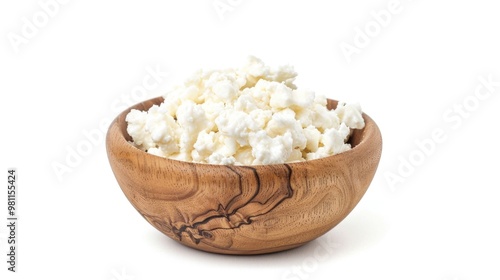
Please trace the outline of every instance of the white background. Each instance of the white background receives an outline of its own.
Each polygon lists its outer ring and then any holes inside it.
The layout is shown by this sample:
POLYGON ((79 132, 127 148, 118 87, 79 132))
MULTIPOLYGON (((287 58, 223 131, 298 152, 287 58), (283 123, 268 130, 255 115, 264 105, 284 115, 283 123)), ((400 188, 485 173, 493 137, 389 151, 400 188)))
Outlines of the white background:
MULTIPOLYGON (((496 1, 457 1, 401 0, 397 10, 383 26, 375 24, 372 12, 387 10, 388 0, 366 1, 220 1, 234 6, 223 14, 214 8, 214 1, 89 1, 71 0, 58 8, 43 26, 23 38, 24 17, 43 25, 43 10, 38 1, 1 1, 0 8, 1 171, 16 166, 19 174, 18 274, 8 272, 6 262, 1 265, 0 279, 170 279, 174 278, 203 279, 366 279, 426 279, 453 280, 500 279, 500 202, 498 159, 500 155, 498 126, 500 98, 500 86, 492 87, 493 93, 479 101, 473 94, 481 86, 480 77, 500 82, 500 7, 496 1), (298 86, 315 90, 332 98, 361 103, 363 109, 379 124, 384 140, 383 155, 376 176, 364 198, 344 221, 324 236, 298 249, 264 256, 240 257, 209 254, 184 247, 165 237, 146 222, 131 206, 119 188, 109 166, 98 124, 117 115, 120 108, 142 101, 132 94, 148 74, 147 67, 170 73, 143 99, 160 95, 179 80, 199 68, 238 67, 252 53, 271 65, 292 64, 299 74, 298 86), (58 178, 52 165, 65 164, 69 153, 87 140, 84 134, 91 131, 97 136, 90 151, 58 178), (446 138, 423 157, 415 141, 431 137, 435 129, 440 129, 446 138), (347 59, 341 48, 343 42, 359 49, 347 59), (401 163, 413 156, 414 170, 397 170, 401 163), (314 253, 323 244, 330 244, 324 258, 317 260, 314 253), (356 29, 364 30, 368 26, 371 30, 369 41, 362 42, 356 29), (452 111, 465 101, 468 109, 462 116, 452 111), (385 176, 400 176, 401 181, 388 181, 385 176), (16 35, 19 45, 10 42, 16 35)), ((5 260, 7 229, 2 223, 0 230, 0 249, 5 260)), ((1 216, 6 217, 6 187, 1 192, 1 216)))

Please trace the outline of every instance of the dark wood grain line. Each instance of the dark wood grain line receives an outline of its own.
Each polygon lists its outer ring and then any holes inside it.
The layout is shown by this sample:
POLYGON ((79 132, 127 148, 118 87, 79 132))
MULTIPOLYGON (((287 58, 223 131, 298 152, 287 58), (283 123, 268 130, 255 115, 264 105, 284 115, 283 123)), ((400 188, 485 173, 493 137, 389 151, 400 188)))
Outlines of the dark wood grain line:
MULTIPOLYGON (((168 227, 177 238, 181 241, 184 233, 196 244, 200 243, 202 239, 211 239, 213 236, 212 232, 216 230, 235 230, 242 226, 251 224, 253 219, 266 214, 272 211, 285 200, 293 196, 293 189, 291 183, 292 169, 288 164, 284 164, 287 171, 284 179, 283 186, 279 186, 278 189, 286 189, 281 192, 273 192, 264 202, 254 201, 257 196, 260 192, 262 187, 259 175, 256 169, 251 167, 242 167, 250 170, 253 174, 256 183, 254 187, 255 189, 249 198, 244 198, 243 184, 242 174, 235 168, 231 166, 226 167, 238 176, 238 186, 240 190, 239 194, 233 197, 225 206, 220 204, 218 209, 212 209, 202 214, 208 214, 213 211, 215 213, 220 213, 221 208, 224 210, 222 214, 214 215, 207 217, 201 221, 190 224, 185 224, 178 228, 171 223, 168 227), (254 214, 246 214, 244 210, 241 217, 237 216, 238 212, 244 208, 256 204, 261 205, 254 214), (199 228, 216 219, 224 219, 225 221, 218 222, 218 226, 206 229, 199 228), (226 212, 235 205, 238 200, 245 200, 241 206, 233 208, 231 212, 226 212)), ((155 219, 157 224, 159 219, 155 219)))

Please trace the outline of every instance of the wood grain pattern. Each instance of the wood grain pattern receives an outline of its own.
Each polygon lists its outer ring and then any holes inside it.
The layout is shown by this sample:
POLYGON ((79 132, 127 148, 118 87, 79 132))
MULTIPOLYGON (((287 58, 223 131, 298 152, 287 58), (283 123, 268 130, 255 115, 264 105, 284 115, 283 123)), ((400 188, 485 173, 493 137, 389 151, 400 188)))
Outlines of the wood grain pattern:
MULTIPOLYGON (((132 108, 146 110, 154 104, 159 104, 163 99, 159 97, 136 105, 120 114, 112 123, 107 134, 106 144, 109 161, 119 185, 130 202, 145 219, 156 228, 171 238, 193 248, 210 252, 228 254, 260 254, 285 250, 299 246, 324 234, 345 218, 365 193, 376 171, 381 155, 382 141, 379 129, 373 120, 364 113, 366 125, 363 130, 355 130, 350 141, 353 149, 338 155, 299 163, 247 166, 230 166, 190 163, 153 156, 137 149, 129 143, 130 137, 126 132, 125 116, 132 108)), ((329 100, 329 107, 334 108, 337 102, 329 100)))

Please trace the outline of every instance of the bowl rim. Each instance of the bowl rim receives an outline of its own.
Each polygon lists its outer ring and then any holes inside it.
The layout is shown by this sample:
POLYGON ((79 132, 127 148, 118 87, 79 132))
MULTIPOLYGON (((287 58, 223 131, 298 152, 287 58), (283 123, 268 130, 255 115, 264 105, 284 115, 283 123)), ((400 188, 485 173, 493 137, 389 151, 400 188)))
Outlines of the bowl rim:
MULTIPOLYGON (((124 110, 115 117, 109 126, 106 138, 108 154, 110 144, 119 145, 131 153, 144 153, 145 156, 155 157, 155 160, 160 160, 171 161, 180 164, 184 164, 193 165, 199 167, 205 167, 226 166, 221 164, 202 163, 189 161, 185 161, 154 155, 141 150, 133 145, 127 138, 132 138, 126 131, 126 116, 132 109, 143 110, 147 110, 154 105, 159 105, 164 99, 161 95, 153 98, 137 103, 124 110), (120 136, 113 135, 115 131, 120 136), (120 141, 114 143, 114 139, 120 141)), ((338 154, 330 155, 325 157, 297 162, 292 162, 269 164, 245 165, 232 165, 232 166, 257 168, 265 166, 278 165, 287 165, 291 167, 311 163, 320 164, 333 159, 341 161, 344 158, 353 156, 356 154, 365 152, 369 148, 368 141, 375 141, 378 137, 380 140, 380 150, 382 145, 381 133, 377 125, 373 119, 363 112, 362 114, 365 124, 364 128, 360 129, 354 129, 349 139, 350 143, 353 139, 357 142, 348 150, 338 154)), ((335 109, 339 101, 327 98, 327 106, 335 109)))

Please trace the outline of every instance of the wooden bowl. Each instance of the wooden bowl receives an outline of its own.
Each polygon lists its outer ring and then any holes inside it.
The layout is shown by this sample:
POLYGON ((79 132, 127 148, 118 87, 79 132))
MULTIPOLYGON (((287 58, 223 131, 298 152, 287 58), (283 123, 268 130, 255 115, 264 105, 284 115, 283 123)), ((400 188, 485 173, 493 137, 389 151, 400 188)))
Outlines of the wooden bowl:
MULTIPOLYGON (((381 156, 382 142, 380 131, 375 122, 367 115, 363 114, 366 125, 363 130, 355 130, 350 140, 353 149, 337 155, 298 163, 248 166, 233 166, 192 163, 163 158, 141 151, 128 142, 131 138, 126 131, 125 117, 131 109, 147 110, 154 104, 160 104, 164 99, 159 97, 138 104, 121 113, 110 125, 106 140, 108 158, 115 176, 123 192, 134 207, 149 223, 169 237, 187 246, 214 253, 247 255, 275 252, 297 247, 322 235, 342 221, 357 204, 366 191, 373 178, 381 156)), ((337 102, 329 99, 328 108, 334 108, 337 102)))

